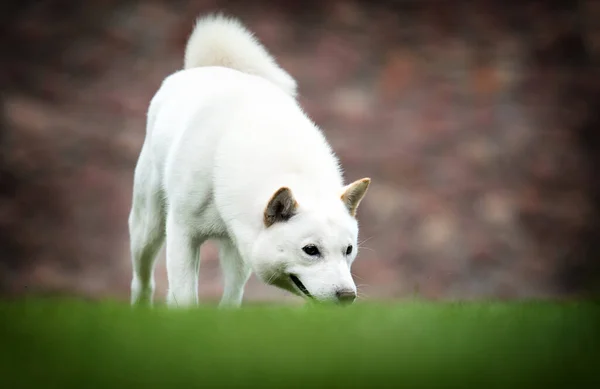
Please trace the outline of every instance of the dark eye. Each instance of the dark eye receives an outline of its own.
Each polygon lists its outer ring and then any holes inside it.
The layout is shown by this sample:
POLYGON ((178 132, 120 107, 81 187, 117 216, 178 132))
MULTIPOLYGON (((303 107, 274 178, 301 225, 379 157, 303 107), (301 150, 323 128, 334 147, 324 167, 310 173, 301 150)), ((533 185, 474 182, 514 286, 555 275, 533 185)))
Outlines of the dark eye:
POLYGON ((303 251, 308 255, 312 256, 316 256, 320 255, 319 249, 314 245, 307 245, 303 247, 303 251))
POLYGON ((346 250, 346 255, 350 255, 352 253, 353 247, 352 245, 349 245, 346 250))

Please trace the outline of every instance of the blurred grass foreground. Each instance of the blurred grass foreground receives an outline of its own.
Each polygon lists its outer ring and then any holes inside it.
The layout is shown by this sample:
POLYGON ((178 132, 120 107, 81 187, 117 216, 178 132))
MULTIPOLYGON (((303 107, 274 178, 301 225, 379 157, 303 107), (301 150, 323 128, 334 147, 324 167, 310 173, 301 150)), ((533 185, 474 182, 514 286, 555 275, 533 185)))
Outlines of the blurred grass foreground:
POLYGON ((412 301, 396 305, 359 304, 349 307, 249 305, 242 310, 218 310, 206 305, 194 310, 134 309, 119 303, 92 303, 48 299, 5 302, 0 304, 0 388, 201 388, 228 387, 289 388, 414 387, 505 388, 528 387, 599 388, 600 380, 597 373, 600 345, 597 335, 599 308, 592 303, 427 303, 412 301))

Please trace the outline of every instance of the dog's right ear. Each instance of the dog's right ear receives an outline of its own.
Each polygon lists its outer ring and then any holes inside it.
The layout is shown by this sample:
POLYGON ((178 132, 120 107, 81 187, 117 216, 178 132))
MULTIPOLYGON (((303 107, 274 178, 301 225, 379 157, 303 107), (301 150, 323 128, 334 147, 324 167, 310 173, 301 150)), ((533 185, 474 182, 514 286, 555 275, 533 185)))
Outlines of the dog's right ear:
POLYGON ((357 209, 361 201, 365 195, 370 184, 371 180, 370 178, 363 178, 352 183, 344 187, 344 192, 341 196, 341 198, 351 215, 355 218, 357 209))
POLYGON ((264 213, 264 224, 267 228, 276 223, 289 220, 295 214, 298 207, 298 204, 294 198, 290 189, 286 187, 282 187, 276 191, 269 201, 264 213))

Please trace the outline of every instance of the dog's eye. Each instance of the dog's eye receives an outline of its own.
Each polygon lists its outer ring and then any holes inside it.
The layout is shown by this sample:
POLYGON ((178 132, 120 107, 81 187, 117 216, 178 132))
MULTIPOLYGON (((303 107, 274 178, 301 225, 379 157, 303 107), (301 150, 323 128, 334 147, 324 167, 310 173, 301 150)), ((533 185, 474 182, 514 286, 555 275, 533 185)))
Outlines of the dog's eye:
POLYGON ((320 255, 319 249, 314 245, 310 244, 312 245, 307 245, 303 247, 303 251, 308 255, 312 256, 316 256, 320 255))
POLYGON ((346 250, 346 255, 350 255, 352 253, 353 247, 352 245, 349 245, 346 250))

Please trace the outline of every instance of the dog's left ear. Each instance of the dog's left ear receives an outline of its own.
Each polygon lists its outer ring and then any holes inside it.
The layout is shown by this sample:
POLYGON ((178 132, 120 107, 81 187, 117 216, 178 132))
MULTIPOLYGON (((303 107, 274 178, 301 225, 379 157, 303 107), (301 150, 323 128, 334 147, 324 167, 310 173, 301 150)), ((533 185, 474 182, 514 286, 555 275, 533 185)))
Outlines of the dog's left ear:
POLYGON ((297 212, 298 205, 290 189, 286 187, 282 187, 273 194, 264 212, 264 223, 265 227, 269 227, 275 223, 289 220, 297 212))
POLYGON ((361 201, 365 195, 372 179, 368 178, 363 178, 352 183, 344 187, 344 191, 342 195, 341 194, 341 199, 348 210, 353 217, 355 217, 357 209, 361 201))

